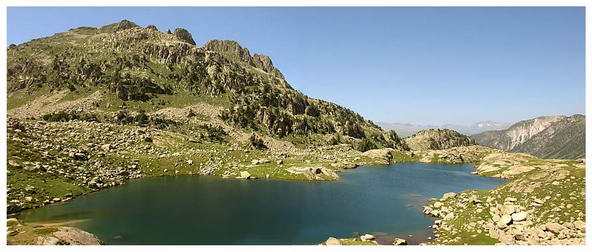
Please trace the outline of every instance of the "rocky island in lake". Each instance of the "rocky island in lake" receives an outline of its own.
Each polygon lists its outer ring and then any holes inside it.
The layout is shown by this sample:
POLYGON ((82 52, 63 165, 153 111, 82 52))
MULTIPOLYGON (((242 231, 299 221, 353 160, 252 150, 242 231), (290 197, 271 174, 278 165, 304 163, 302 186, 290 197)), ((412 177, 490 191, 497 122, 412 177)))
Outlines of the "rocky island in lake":
POLYGON ((202 41, 198 30, 177 28, 160 30, 156 25, 141 26, 131 21, 123 21, 98 27, 79 27, 8 47, 7 88, 8 95, 7 128, 7 239, 9 245, 201 244, 442 245, 581 245, 585 243, 585 115, 540 117, 516 123, 507 128, 467 135, 445 128, 424 129, 402 138, 395 130, 386 130, 349 108, 321 99, 313 98, 295 89, 268 56, 252 52, 233 40, 202 41), (158 228, 166 226, 181 233, 170 237, 158 228))

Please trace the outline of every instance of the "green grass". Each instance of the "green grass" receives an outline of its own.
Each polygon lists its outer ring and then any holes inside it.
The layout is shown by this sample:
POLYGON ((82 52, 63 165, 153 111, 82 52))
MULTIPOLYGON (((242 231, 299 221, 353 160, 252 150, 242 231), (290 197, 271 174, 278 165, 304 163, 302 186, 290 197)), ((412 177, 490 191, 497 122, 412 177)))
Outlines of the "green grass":
POLYGON ((39 228, 34 228, 33 231, 34 232, 38 235, 49 235, 59 230, 58 228, 54 227, 41 227, 39 228))
POLYGON ((416 155, 412 157, 406 153, 400 151, 396 151, 392 153, 393 155, 393 161, 396 162, 417 162, 420 160, 420 156, 418 155, 416 155))
POLYGON ((92 94, 96 91, 100 89, 96 87, 80 87, 76 89, 76 90, 68 92, 61 100, 62 101, 72 101, 87 97, 92 94))
POLYGON ((51 94, 50 93, 51 89, 48 87, 42 87, 44 88, 40 88, 33 91, 23 90, 12 92, 8 95, 7 109, 9 110, 17 108, 22 106, 33 101, 39 97, 43 95, 51 94))
POLYGON ((371 241, 361 241, 360 239, 356 238, 349 238, 345 239, 340 239, 342 245, 379 245, 371 241))

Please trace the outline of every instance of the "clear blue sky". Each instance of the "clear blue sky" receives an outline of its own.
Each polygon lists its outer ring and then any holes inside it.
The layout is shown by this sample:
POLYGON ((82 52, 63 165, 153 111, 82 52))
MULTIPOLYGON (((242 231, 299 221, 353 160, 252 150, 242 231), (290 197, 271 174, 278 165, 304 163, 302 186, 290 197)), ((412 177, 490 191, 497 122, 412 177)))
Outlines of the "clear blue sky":
POLYGON ((521 8, 403 8, 202 8, 198 7, 164 8, 142 8, 138 7, 116 8, 8 8, 8 42, 17 44, 80 26, 99 26, 127 19, 143 26, 154 24, 161 30, 183 27, 189 30, 199 46, 212 39, 228 39, 237 41, 252 52, 269 55, 293 87, 312 97, 328 100, 350 108, 375 121, 427 124, 468 124, 484 120, 510 122, 545 115, 585 113, 585 101, 584 8, 521 8))

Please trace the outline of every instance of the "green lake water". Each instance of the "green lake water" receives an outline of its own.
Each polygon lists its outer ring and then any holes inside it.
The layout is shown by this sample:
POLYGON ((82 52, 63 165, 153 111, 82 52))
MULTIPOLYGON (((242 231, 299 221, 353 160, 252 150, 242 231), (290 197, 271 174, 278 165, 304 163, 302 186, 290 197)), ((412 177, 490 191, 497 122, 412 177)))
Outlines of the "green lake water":
POLYGON ((433 234, 429 227, 434 221, 421 213, 422 205, 430 198, 441 197, 443 193, 452 191, 456 192, 472 189, 490 189, 502 184, 503 180, 472 175, 473 168, 470 164, 456 165, 413 163, 404 163, 394 165, 362 167, 340 173, 341 180, 337 182, 313 182, 266 180, 238 180, 207 176, 184 176, 147 178, 78 198, 68 202, 22 212, 19 217, 28 222, 81 220, 72 225, 83 229, 96 235, 108 244, 317 244, 331 237, 345 238, 367 233, 376 234, 380 243, 392 243, 393 236, 402 237, 413 243, 424 241, 433 234))

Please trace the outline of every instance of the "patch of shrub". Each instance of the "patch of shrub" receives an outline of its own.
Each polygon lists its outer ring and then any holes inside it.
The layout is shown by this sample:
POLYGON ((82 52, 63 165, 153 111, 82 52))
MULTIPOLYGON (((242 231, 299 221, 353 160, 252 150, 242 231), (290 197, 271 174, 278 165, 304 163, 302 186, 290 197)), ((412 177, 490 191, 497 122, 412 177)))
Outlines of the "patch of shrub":
POLYGON ((375 144, 366 138, 363 138, 362 140, 355 145, 355 149, 359 151, 364 152, 372 149, 376 149, 377 147, 375 144))
POLYGON ((115 117, 116 123, 123 124, 133 124, 141 126, 146 126, 151 125, 156 127, 160 129, 164 129, 171 126, 177 126, 178 124, 175 120, 165 119, 159 117, 149 116, 142 109, 135 117, 124 110, 120 110, 115 117))
POLYGON ((210 141, 217 142, 224 142, 226 139, 227 134, 222 127, 218 126, 211 126, 206 124, 197 126, 206 132, 201 136, 205 138, 206 138, 210 141))
POLYGON ((254 149, 267 149, 267 147, 264 143, 263 140, 258 137, 254 134, 252 134, 249 139, 249 141, 251 145, 254 149))
POLYGON ((327 143, 327 144, 332 145, 336 145, 341 143, 342 139, 341 140, 341 135, 337 134, 338 135, 331 136, 327 143))
POLYGON ((60 111, 61 112, 52 113, 43 115, 42 118, 43 120, 51 122, 67 122, 75 120, 85 121, 92 122, 100 122, 99 118, 95 114, 87 113, 79 113, 60 111))
POLYGON ((192 109, 190 109, 187 115, 187 118, 191 118, 196 116, 197 114, 196 115, 192 109))

